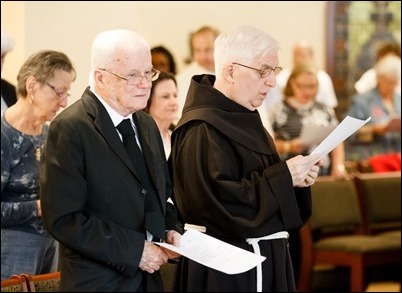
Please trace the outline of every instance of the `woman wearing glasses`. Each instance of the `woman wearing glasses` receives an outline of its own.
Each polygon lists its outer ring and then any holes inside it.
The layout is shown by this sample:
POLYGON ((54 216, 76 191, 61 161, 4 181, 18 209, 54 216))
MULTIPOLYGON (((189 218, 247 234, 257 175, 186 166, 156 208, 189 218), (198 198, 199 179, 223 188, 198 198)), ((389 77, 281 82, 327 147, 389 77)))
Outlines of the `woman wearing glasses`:
POLYGON ((48 127, 46 123, 52 120, 61 108, 66 108, 69 88, 77 75, 70 59, 62 52, 46 50, 35 53, 28 58, 22 66, 17 77, 17 102, 6 110, 1 119, 1 276, 2 280, 10 277, 14 274, 19 274, 25 272, 32 274, 42 274, 57 270, 57 243, 44 228, 42 220, 42 214, 39 185, 39 162, 44 149, 44 145, 48 127))
MULTIPOLYGON (((277 102, 271 106, 269 113, 270 121, 272 125, 275 137, 275 143, 281 158, 285 160, 297 154, 308 155, 321 141, 306 140, 305 138, 300 137, 303 127, 314 126, 324 128, 332 129, 339 124, 338 120, 333 109, 316 100, 316 98, 319 86, 317 74, 317 70, 311 65, 307 64, 300 64, 293 69, 290 75, 284 90, 285 99, 277 102)), ((326 158, 323 162, 320 172, 321 175, 332 175, 337 178, 342 178, 345 176, 344 161, 344 146, 341 144, 331 152, 331 157, 326 158)))

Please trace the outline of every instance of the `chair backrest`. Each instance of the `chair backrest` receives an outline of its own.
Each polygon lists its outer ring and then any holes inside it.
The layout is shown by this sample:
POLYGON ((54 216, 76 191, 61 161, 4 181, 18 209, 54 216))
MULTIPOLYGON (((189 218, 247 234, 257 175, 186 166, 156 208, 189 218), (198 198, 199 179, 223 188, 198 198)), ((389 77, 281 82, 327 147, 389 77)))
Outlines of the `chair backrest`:
POLYGON ((361 206, 364 227, 367 234, 371 234, 385 230, 397 229, 401 228, 401 172, 385 172, 383 173, 359 173, 355 174, 355 182, 359 195, 359 199, 361 206))
POLYGON ((331 176, 319 176, 316 181, 312 186, 312 215, 310 224, 313 230, 320 230, 326 232, 351 232, 349 233, 361 232, 361 223, 362 223, 356 188, 352 179, 338 180, 333 179, 331 176))
MULTIPOLYGON (((36 293, 37 292, 59 292, 60 290, 60 272, 54 272, 45 274, 38 275, 34 275, 32 276, 32 280, 34 284, 36 293)), ((31 287, 31 292, 35 292, 32 289, 31 287)))
POLYGON ((19 275, 14 275, 8 279, 1 281, 1 292, 28 292, 27 284, 26 283, 24 278, 19 275))
POLYGON ((1 282, 2 287, 1 291, 4 292, 60 292, 60 272, 54 272, 50 273, 37 275, 32 275, 28 273, 23 273, 16 275, 9 279, 1 282))
POLYGON ((302 260, 300 268, 300 276, 298 282, 298 292, 311 292, 312 277, 314 266, 318 264, 328 264, 334 266, 349 267, 350 281, 350 292, 363 292, 365 287, 365 267, 400 262, 400 234, 396 236, 394 234, 387 236, 359 235, 363 233, 362 220, 357 189, 354 180, 350 178, 345 180, 337 181, 329 177, 320 176, 312 186, 312 216, 309 222, 300 229, 302 253, 302 260))

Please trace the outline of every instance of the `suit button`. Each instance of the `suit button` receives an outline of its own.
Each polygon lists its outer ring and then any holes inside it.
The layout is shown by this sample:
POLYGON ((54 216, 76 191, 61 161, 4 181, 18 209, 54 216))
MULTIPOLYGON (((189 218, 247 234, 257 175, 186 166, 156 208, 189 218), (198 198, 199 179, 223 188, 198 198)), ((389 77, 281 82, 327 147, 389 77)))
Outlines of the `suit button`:
POLYGON ((145 196, 147 192, 145 188, 143 188, 141 189, 141 193, 144 197, 145 196))

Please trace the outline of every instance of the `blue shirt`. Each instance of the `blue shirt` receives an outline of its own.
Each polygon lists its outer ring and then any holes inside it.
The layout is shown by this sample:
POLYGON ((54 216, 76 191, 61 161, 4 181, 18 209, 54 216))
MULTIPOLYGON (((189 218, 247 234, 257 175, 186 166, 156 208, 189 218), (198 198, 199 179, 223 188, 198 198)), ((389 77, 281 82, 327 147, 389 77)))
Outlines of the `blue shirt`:
MULTIPOLYGON (((391 114, 384 104, 381 96, 377 88, 376 88, 365 93, 356 95, 353 98, 346 114, 347 115, 358 119, 365 120, 371 116, 371 120, 367 124, 386 124, 390 119, 393 116, 401 117, 401 95, 394 93, 393 100, 393 107, 394 112, 391 114)), ((401 153, 401 136, 399 131, 397 132, 388 132, 381 136, 374 135, 373 140, 367 143, 362 143, 357 140, 357 134, 350 137, 345 146, 347 160, 363 160, 375 155, 397 152, 401 153)))

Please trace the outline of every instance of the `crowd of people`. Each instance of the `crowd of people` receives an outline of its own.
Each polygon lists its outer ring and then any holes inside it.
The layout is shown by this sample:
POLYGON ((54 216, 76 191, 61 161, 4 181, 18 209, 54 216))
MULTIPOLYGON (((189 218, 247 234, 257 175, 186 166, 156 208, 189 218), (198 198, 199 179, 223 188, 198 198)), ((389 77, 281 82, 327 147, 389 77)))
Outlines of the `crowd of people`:
MULTIPOLYGON (((309 155, 319 142, 306 142, 301 136, 304 128, 317 127, 333 129, 340 123, 334 111, 338 104, 330 76, 315 64, 313 47, 305 40, 295 43, 292 68, 282 69, 278 41, 266 32, 245 24, 225 33, 207 24, 190 33, 188 66, 179 71, 172 51, 163 45, 151 47, 146 39, 136 31, 120 29, 101 31, 93 40, 88 85, 82 92, 81 98, 67 108, 68 93, 76 77, 74 62, 62 51, 40 50, 29 56, 19 70, 16 87, 2 78, 1 155, 1 223, 1 256, 2 280, 23 272, 35 275, 61 270, 60 291, 135 291, 164 291, 161 268, 166 263, 176 263, 175 290, 186 292, 275 292, 296 291, 300 262, 299 230, 311 217, 311 188, 318 176, 327 175, 341 180, 347 177, 346 160, 364 160, 380 154, 400 154, 400 128, 388 122, 401 116, 400 78, 400 47, 388 43, 378 50, 377 61, 369 75, 375 80, 374 87, 363 89, 364 77, 356 83, 356 92, 345 115, 364 120, 371 116, 371 121, 325 157, 309 155), (244 273, 229 275, 201 264, 156 243, 161 241, 179 247, 186 223, 202 227, 204 233, 242 249, 264 256, 269 260, 244 273)), ((2 30, 2 68, 5 57, 14 49, 14 41, 2 30)))

